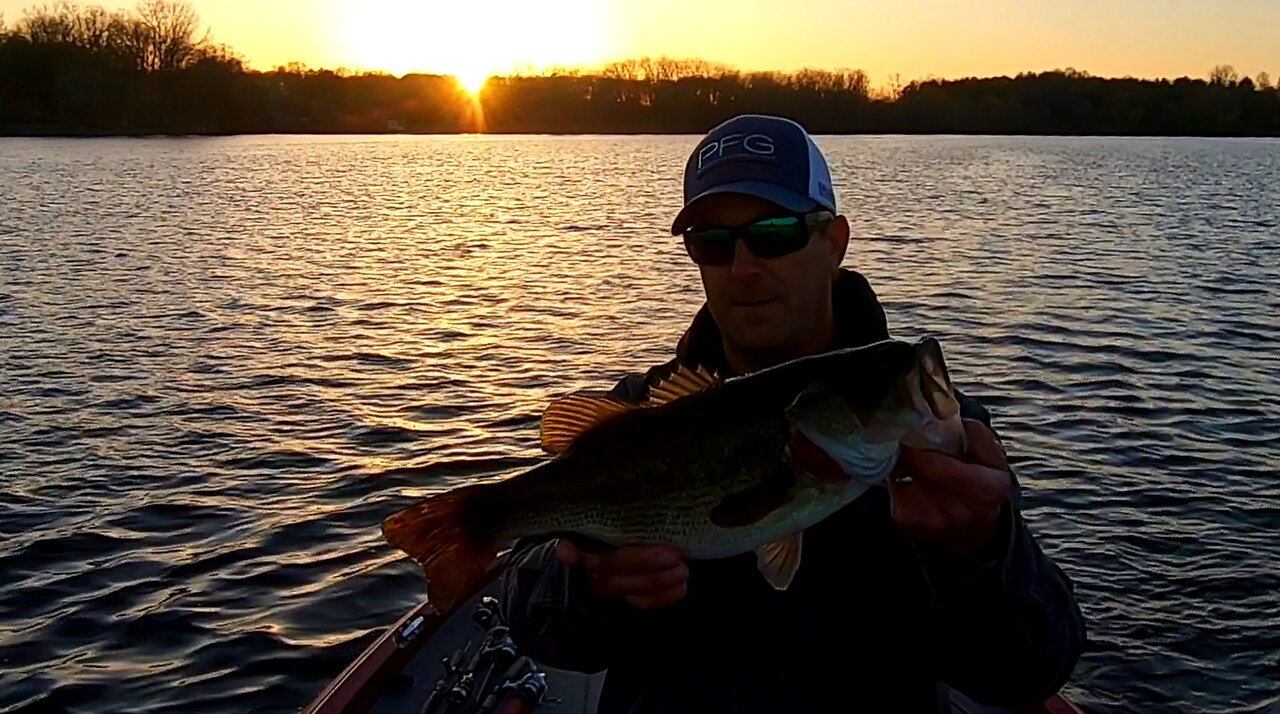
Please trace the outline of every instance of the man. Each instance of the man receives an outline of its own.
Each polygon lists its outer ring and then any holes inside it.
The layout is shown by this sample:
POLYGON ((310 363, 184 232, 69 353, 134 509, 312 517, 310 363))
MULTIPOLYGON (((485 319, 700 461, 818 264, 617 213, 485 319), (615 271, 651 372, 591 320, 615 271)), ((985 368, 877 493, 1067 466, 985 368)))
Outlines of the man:
MULTIPOLYGON (((972 448, 963 459, 905 448, 888 485, 873 489, 806 533, 802 565, 790 589, 777 592, 759 577, 753 554, 720 560, 685 562, 669 547, 635 546, 600 551, 560 541, 518 544, 504 576, 507 613, 514 635, 528 654, 550 666, 590 673, 607 669, 600 712, 953 711, 958 701, 1016 708, 1044 701, 1067 680, 1083 647, 1084 627, 1067 578, 1039 549, 1021 518, 1019 490, 984 408, 966 396, 961 403, 972 448)), ((673 361, 622 380, 611 394, 634 402, 644 399, 649 385, 679 365, 703 366, 727 376, 750 372, 801 356, 888 339, 885 315, 865 277, 841 267, 849 243, 850 225, 838 212, 827 163, 802 126, 782 118, 746 114, 714 128, 691 154, 684 173, 684 206, 671 226, 700 270, 707 301, 677 345, 673 361)))

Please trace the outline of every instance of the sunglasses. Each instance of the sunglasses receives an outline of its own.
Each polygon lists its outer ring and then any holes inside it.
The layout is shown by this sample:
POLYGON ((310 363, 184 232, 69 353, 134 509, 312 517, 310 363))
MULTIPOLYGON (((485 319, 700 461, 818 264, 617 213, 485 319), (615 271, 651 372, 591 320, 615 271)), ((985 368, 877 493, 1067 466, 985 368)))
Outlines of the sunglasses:
POLYGON ((741 239, 754 256, 761 259, 776 258, 798 251, 806 246, 815 230, 834 220, 834 215, 827 211, 819 211, 806 214, 771 217, 740 226, 691 229, 684 232, 684 244, 691 259, 698 265, 711 266, 727 265, 734 259, 737 239, 741 239))

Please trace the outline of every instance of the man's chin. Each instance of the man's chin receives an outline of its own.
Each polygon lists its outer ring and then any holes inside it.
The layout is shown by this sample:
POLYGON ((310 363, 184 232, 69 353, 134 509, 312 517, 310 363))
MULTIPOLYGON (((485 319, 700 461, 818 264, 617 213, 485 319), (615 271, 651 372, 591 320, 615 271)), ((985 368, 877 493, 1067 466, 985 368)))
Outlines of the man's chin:
POLYGON ((740 329, 776 333, 786 321, 786 313, 783 303, 778 299, 754 304, 738 303, 732 306, 732 320, 740 329))
POLYGON ((771 353, 786 345, 785 332, 778 325, 770 324, 737 324, 725 334, 736 348, 742 351, 763 354, 771 353))

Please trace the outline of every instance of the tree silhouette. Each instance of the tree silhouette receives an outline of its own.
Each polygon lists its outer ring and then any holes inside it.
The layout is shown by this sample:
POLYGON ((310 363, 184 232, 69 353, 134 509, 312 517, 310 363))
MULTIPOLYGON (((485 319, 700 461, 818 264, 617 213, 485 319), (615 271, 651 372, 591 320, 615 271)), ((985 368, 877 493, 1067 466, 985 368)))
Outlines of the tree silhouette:
POLYGON ((233 50, 213 42, 189 3, 171 0, 144 0, 128 12, 64 3, 27 10, 12 26, 0 19, 0 133, 41 135, 283 132, 387 132, 698 133, 736 113, 767 112, 792 117, 818 133, 870 132, 1161 135, 1280 135, 1280 93, 1266 73, 1244 79, 1229 65, 1214 66, 1206 79, 1104 79, 1073 69, 999 77, 902 82, 895 76, 887 90, 874 91, 865 73, 857 69, 748 72, 698 59, 645 57, 615 62, 592 74, 571 68, 491 79, 477 101, 450 76, 413 74, 398 78, 383 73, 318 70, 294 62, 267 72, 251 71, 233 50))
POLYGON ((1214 67, 1210 73, 1210 83, 1231 86, 1235 85, 1239 80, 1239 76, 1235 69, 1230 65, 1220 65, 1214 67))
POLYGON ((137 6, 133 22, 128 23, 125 35, 128 50, 139 70, 152 72, 181 70, 197 60, 201 48, 194 38, 199 24, 197 13, 189 3, 164 0, 145 0, 137 6))

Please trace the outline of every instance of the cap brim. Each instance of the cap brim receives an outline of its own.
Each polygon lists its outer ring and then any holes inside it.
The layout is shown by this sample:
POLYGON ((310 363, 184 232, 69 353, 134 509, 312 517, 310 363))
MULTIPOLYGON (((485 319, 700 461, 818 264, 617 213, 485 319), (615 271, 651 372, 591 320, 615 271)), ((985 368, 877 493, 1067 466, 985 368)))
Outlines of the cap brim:
POLYGON ((716 186, 699 194, 687 202, 674 219, 671 230, 672 235, 679 235, 689 227, 691 212, 697 203, 708 196, 722 194, 743 194, 757 197, 774 203, 788 210, 798 212, 812 210, 819 205, 816 201, 795 191, 766 182, 739 182, 716 186))

